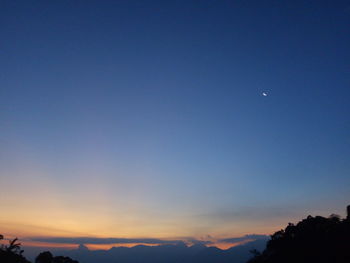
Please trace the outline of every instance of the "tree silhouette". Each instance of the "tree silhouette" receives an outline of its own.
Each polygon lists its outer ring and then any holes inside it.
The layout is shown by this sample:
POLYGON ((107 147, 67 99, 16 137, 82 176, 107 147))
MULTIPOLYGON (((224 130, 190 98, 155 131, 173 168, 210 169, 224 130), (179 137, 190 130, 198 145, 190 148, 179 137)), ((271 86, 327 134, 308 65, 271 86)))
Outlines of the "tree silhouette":
MULTIPOLYGON (((22 255, 23 251, 22 249, 21 251, 21 244, 17 242, 19 240, 16 238, 12 240, 9 240, 9 245, 1 245, 0 248, 0 262, 3 263, 31 263, 22 255)), ((70 259, 72 258, 60 256, 53 257, 53 256, 50 252, 46 251, 47 252, 40 253, 37 257, 35 261, 37 263, 78 263, 80 262, 70 259)), ((4 239, 4 235, 0 235, 0 241, 4 239)))
POLYGON ((320 216, 313 217, 309 216, 295 225, 290 222, 286 228, 276 232, 272 235, 270 240, 267 244, 266 249, 260 254, 254 252, 254 257, 247 263, 275 263, 279 262, 290 263, 294 262, 303 263, 315 262, 320 263, 330 262, 335 263, 350 263, 350 219, 345 219, 341 220, 339 216, 332 214, 328 219, 320 216))
POLYGON ((53 259, 53 255, 50 252, 46 251, 41 253, 36 257, 35 263, 51 263, 53 259))
MULTIPOLYGON (((0 250, 0 262, 9 263, 31 263, 22 255, 23 251, 20 247, 21 243, 17 243, 18 239, 16 238, 12 240, 9 240, 9 245, 1 245, 0 250)), ((4 239, 4 235, 0 235, 0 240, 4 239)))
POLYGON ((60 256, 53 257, 53 256, 50 252, 46 251, 41 253, 36 257, 35 263, 78 263, 80 262, 70 259, 72 258, 60 256))

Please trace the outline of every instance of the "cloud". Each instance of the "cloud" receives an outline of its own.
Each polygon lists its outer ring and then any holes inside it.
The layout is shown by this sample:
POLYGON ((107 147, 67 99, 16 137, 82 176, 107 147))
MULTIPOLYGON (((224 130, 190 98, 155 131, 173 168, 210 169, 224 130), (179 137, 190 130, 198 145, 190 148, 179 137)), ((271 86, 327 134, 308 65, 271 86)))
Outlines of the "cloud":
POLYGON ((222 239, 219 240, 219 242, 226 243, 233 243, 245 241, 252 240, 264 239, 268 239, 270 237, 266 235, 260 235, 252 234, 250 235, 246 235, 241 237, 237 237, 222 239))
POLYGON ((171 245, 184 244, 184 243, 192 245, 198 244, 205 245, 211 245, 217 243, 234 243, 262 239, 267 239, 270 237, 266 235, 249 234, 244 236, 227 238, 223 239, 216 239, 208 235, 208 239, 199 239, 187 237, 188 238, 169 240, 164 239, 148 238, 109 238, 87 237, 30 237, 25 240, 32 241, 49 243, 62 244, 78 244, 76 245, 87 244, 103 245, 114 244, 146 244, 171 245))
POLYGON ((30 241, 45 242, 49 243, 66 244, 131 244, 135 243, 152 244, 174 244, 183 243, 183 240, 166 240, 150 238, 108 238, 86 237, 31 237, 27 239, 30 241))
POLYGON ((186 239, 185 241, 193 245, 199 244, 200 245, 208 245, 213 244, 213 241, 207 240, 190 239, 186 239))

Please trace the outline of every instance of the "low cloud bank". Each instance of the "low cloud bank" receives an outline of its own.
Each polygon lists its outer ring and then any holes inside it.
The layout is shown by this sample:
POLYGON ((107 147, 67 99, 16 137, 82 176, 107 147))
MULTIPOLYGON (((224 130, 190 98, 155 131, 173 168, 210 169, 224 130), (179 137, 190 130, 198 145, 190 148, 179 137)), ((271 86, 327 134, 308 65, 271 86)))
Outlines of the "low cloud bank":
POLYGON ((266 235, 260 235, 252 234, 250 235, 246 235, 241 237, 237 237, 222 239, 219 240, 219 242, 226 243, 233 243, 245 241, 251 240, 266 239, 270 237, 266 235))
POLYGON ((228 238, 215 240, 199 240, 194 238, 178 239, 172 240, 149 238, 109 238, 87 237, 31 237, 27 239, 28 241, 43 242, 47 243, 64 244, 94 244, 98 245, 107 244, 156 244, 163 245, 168 244, 173 245, 180 244, 186 242, 193 244, 198 244, 209 245, 217 243, 234 243, 246 241, 251 240, 266 239, 269 237, 265 235, 258 235, 253 234, 249 235, 244 235, 246 236, 228 238))
POLYGON ((86 237, 32 237, 27 240, 33 241, 50 243, 67 244, 130 244, 134 243, 153 244, 176 244, 184 241, 181 240, 167 240, 148 238, 132 239, 134 238, 108 238, 86 237))

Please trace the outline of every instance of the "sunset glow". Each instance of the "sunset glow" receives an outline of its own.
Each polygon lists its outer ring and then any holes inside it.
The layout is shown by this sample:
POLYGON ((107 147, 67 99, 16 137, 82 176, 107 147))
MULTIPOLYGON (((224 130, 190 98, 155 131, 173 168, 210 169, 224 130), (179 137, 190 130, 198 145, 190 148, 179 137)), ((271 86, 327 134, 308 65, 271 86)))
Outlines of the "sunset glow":
POLYGON ((349 204, 350 174, 350 90, 349 67, 350 56, 349 5, 342 2, 264 1, 156 1, 26 1, 17 0, 2 2, 0 10, 1 26, 0 127, 0 234, 9 239, 18 237, 23 246, 72 249, 108 250, 114 247, 155 246, 178 245, 226 249, 257 241, 266 242, 271 234, 310 215, 327 217, 334 212, 345 218, 345 207, 349 204))

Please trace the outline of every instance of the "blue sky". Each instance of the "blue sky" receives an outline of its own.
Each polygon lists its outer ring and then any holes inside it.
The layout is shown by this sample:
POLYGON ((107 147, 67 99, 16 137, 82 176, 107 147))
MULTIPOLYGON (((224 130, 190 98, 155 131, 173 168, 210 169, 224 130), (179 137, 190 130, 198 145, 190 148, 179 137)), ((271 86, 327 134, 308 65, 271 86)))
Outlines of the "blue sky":
POLYGON ((350 51, 350 1, 226 1, 3 1, 1 5, 0 115, 1 127, 0 167, 1 205, 7 213, 0 215, 0 220, 9 234, 32 235, 29 226, 44 235, 73 236, 77 233, 116 237, 166 237, 215 235, 223 237, 255 233, 263 234, 312 213, 327 215, 334 212, 342 214, 349 201, 350 171, 350 103, 350 51))

